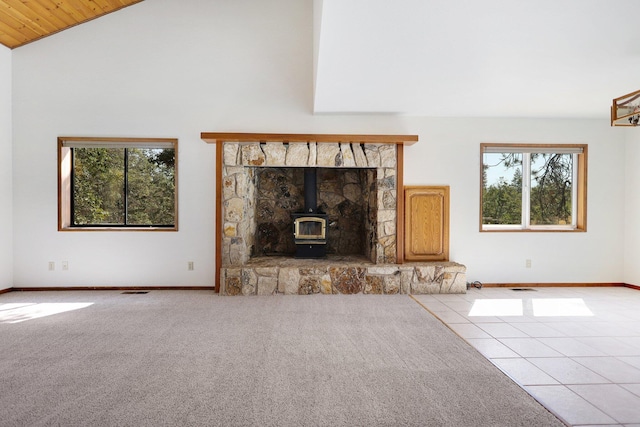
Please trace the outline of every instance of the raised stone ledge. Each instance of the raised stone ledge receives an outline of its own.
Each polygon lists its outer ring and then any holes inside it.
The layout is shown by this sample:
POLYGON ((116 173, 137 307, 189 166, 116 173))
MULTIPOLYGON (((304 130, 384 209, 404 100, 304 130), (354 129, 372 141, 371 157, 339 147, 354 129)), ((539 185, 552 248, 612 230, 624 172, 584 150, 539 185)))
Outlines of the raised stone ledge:
POLYGON ((265 257, 253 258, 241 267, 221 267, 221 295, 332 294, 443 294, 466 293, 466 266, 453 262, 430 262, 395 264, 375 264, 361 257, 342 256, 319 260, 309 260, 280 257, 265 257))

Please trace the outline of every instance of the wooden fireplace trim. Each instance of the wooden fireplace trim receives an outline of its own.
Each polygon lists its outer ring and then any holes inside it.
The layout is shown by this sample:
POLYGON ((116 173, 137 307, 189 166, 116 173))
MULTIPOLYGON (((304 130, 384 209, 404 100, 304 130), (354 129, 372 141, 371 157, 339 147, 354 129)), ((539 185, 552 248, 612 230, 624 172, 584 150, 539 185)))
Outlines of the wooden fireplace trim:
POLYGON ((418 135, 368 135, 346 134, 303 134, 269 133, 235 133, 213 132, 202 132, 201 137, 206 143, 231 142, 301 142, 334 143, 338 142, 347 143, 378 143, 404 145, 412 145, 418 141, 418 135))
POLYGON ((396 210, 396 255, 398 264, 402 264, 404 260, 404 208, 403 151, 404 145, 412 145, 418 141, 418 135, 375 135, 353 134, 298 134, 276 133, 246 133, 202 132, 201 139, 207 143, 216 144, 216 209, 215 274, 215 292, 220 292, 220 272, 222 265, 222 192, 223 142, 259 142, 263 143, 276 142, 282 143, 295 142, 340 143, 359 143, 392 144, 397 145, 396 183, 397 187, 396 210))

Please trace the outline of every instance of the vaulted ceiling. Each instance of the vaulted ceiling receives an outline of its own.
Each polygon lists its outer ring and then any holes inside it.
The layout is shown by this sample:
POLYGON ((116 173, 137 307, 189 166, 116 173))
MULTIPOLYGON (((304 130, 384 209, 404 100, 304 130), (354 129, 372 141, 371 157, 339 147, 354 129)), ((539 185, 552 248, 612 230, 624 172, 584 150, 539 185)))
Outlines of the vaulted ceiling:
POLYGON ((143 0, 0 0, 0 43, 10 48, 15 48, 84 22, 88 21, 130 5, 137 3, 143 0))

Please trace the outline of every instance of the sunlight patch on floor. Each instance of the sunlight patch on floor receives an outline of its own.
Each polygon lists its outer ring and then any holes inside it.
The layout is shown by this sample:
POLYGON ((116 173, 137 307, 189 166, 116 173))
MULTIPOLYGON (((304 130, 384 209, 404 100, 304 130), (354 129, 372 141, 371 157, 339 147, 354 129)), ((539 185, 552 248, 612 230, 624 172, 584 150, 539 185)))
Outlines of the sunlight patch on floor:
POLYGON ((578 316, 582 317, 589 316, 594 316, 593 312, 588 307, 582 298, 548 298, 544 299, 532 299, 533 315, 537 317, 570 316, 578 316))
POLYGON ((86 308, 94 303, 82 302, 80 303, 22 303, 0 304, 0 323, 17 323, 38 318, 49 316, 61 313, 86 308))
POLYGON ((469 316, 523 316, 523 304, 521 299, 476 299, 469 313, 469 316))
POLYGON ((573 316, 582 317, 594 315, 582 298, 532 298, 530 308, 523 299, 477 299, 473 304, 468 314, 470 317, 485 316, 493 316, 498 317, 531 315, 538 317, 573 316))

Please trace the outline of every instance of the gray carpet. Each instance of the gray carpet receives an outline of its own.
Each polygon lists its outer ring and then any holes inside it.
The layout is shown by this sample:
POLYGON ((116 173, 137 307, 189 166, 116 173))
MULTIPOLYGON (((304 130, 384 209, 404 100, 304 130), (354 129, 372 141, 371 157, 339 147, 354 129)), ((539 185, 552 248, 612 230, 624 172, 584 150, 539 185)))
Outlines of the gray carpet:
MULTIPOLYGON (((408 296, 322 296, 221 297, 205 291, 152 291, 147 294, 123 294, 117 291, 75 291, 71 292, 14 292, 0 295, 0 425, 5 426, 354 426, 558 426, 564 425, 478 353, 408 296), (28 318, 29 310, 6 304, 75 303, 93 303, 87 307, 15 323, 8 321, 28 318)), ((30 309, 43 310, 47 305, 33 305, 30 309)))

